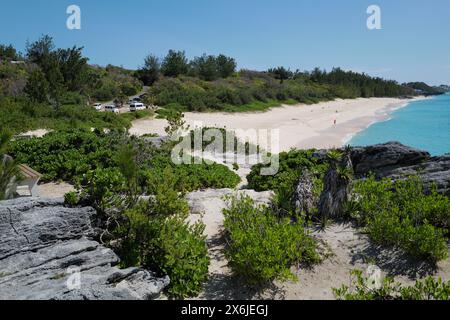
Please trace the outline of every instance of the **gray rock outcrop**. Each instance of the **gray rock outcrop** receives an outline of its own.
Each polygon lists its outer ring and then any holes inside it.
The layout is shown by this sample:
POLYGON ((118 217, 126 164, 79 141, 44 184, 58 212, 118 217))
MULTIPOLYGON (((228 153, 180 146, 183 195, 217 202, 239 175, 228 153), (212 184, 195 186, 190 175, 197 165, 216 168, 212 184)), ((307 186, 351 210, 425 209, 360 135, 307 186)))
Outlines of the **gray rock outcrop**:
POLYGON ((405 146, 398 142, 387 142, 389 143, 375 145, 361 148, 360 147, 352 149, 351 156, 354 172, 356 176, 363 175, 372 172, 378 175, 383 176, 388 175, 391 170, 402 167, 414 165, 425 162, 430 159, 430 155, 428 152, 405 146))
POLYGON ((155 299, 169 283, 169 278, 157 278, 152 272, 138 268, 120 269, 116 267, 119 262, 118 256, 111 250, 93 240, 95 233, 92 222, 96 214, 94 208, 64 208, 62 200, 50 200, 34 198, 25 198, 0 202, 0 299, 65 300, 70 299, 97 300, 126 299, 155 299))
POLYGON ((397 179, 413 175, 419 175, 427 191, 435 184, 439 193, 450 195, 450 156, 432 157, 428 152, 405 146, 397 142, 390 142, 382 144, 361 148, 356 148, 352 150, 351 157, 356 177, 362 177, 372 172, 378 178, 387 177, 397 179))

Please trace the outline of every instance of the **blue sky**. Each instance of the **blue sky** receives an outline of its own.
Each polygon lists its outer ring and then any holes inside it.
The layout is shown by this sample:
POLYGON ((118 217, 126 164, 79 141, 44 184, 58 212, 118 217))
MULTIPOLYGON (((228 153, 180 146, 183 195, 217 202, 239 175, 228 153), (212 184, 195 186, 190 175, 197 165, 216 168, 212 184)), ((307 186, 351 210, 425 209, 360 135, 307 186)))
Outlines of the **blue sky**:
POLYGON ((52 35, 58 48, 76 45, 85 47, 85 53, 93 63, 104 65, 110 63, 130 68, 138 68, 146 54, 153 53, 162 56, 170 49, 185 50, 190 58, 204 53, 213 54, 225 53, 237 59, 240 68, 263 70, 273 66, 283 65, 293 69, 310 70, 317 66, 328 69, 337 66, 401 81, 426 81, 432 84, 450 83, 450 1, 446 0, 338 0, 136 0, 118 1, 96 0, 17 0, 2 2, 0 9, 0 43, 13 44, 22 51, 27 40, 35 40, 42 34, 52 35), (66 7, 72 4, 80 6, 82 13, 82 30, 67 30, 66 25, 66 7), (372 4, 380 5, 382 12, 382 30, 368 30, 366 26, 367 7, 372 4))

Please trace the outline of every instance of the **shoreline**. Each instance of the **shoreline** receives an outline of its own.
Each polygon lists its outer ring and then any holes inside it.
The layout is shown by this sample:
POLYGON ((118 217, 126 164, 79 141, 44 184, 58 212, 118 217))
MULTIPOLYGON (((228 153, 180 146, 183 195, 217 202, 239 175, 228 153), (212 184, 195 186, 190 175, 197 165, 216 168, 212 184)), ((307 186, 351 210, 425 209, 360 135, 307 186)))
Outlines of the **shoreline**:
POLYGON ((373 125, 377 123, 389 121, 392 119, 392 114, 398 110, 408 107, 412 102, 424 100, 429 99, 431 99, 431 97, 420 96, 412 99, 410 99, 403 104, 399 105, 395 105, 395 104, 391 107, 386 107, 385 110, 380 110, 380 118, 374 120, 370 123, 364 128, 363 129, 353 133, 351 133, 342 140, 342 145, 344 146, 348 144, 355 136, 366 130, 373 125))
MULTIPOLYGON (((412 102, 425 99, 427 97, 417 97, 412 99, 388 98, 373 98, 341 99, 309 105, 302 104, 292 105, 283 105, 264 112, 250 113, 200 113, 186 112, 184 119, 191 128, 201 123, 204 127, 212 127, 247 130, 252 129, 278 129, 280 134, 279 152, 288 151, 292 148, 305 149, 315 148, 320 149, 341 147, 351 140, 355 135, 363 131, 375 123, 388 120, 393 112, 407 106, 412 102)), ((154 133, 161 135, 165 135, 164 129, 167 125, 167 121, 163 119, 141 119, 133 121, 129 133, 140 136, 145 134, 154 133)))

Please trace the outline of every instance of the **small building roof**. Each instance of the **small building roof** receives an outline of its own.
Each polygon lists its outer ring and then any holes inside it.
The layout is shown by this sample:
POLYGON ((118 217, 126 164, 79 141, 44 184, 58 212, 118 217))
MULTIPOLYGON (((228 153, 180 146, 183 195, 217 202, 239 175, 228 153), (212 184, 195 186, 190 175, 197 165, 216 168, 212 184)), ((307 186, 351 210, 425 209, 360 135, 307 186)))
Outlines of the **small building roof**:
POLYGON ((24 177, 24 178, 28 179, 41 178, 42 176, 43 175, 34 170, 28 166, 23 164, 20 164, 19 167, 21 173, 24 177))

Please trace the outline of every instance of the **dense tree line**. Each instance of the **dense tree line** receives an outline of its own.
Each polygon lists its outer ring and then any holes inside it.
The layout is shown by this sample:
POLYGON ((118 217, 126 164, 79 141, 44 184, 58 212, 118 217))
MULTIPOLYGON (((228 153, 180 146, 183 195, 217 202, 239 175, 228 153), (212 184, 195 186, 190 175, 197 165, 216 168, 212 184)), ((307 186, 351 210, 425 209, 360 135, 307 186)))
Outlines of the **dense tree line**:
POLYGON ((4 60, 11 61, 15 61, 20 60, 22 59, 21 55, 17 51, 12 45, 0 45, 0 61, 4 60))
POLYGON ((147 56, 144 61, 144 65, 136 72, 136 76, 146 85, 152 85, 162 77, 176 77, 186 75, 199 78, 206 81, 213 81, 222 78, 226 78, 232 75, 236 70, 237 65, 235 60, 222 54, 218 56, 204 54, 189 61, 186 55, 185 51, 181 51, 169 50, 168 54, 162 59, 152 54, 147 56))
MULTIPOLYGON (((132 96, 142 91, 144 85, 150 86, 144 103, 155 104, 166 109, 201 111, 209 110, 234 111, 262 110, 285 103, 313 103, 340 98, 375 97, 394 97, 418 94, 431 88, 425 84, 417 83, 403 84, 349 71, 344 71, 337 68, 329 72, 318 69, 308 72, 293 71, 283 66, 275 67, 263 72, 247 70, 238 71, 235 59, 222 54, 218 55, 203 55, 189 59, 184 51, 170 50, 163 59, 151 54, 146 57, 142 67, 135 71, 111 65, 104 67, 89 64, 89 59, 83 55, 83 47, 56 48, 51 37, 45 35, 36 41, 27 43, 25 54, 21 54, 11 45, 0 45, 0 93, 5 97, 16 98, 15 102, 7 99, 2 100, 5 106, 20 105, 20 118, 29 117, 27 123, 38 123, 31 118, 44 117, 42 110, 46 110, 45 118, 55 118, 46 112, 50 109, 57 110, 70 105, 66 110, 92 102, 113 101, 123 105, 132 96)), ((72 118, 73 114, 66 117, 72 118)))

